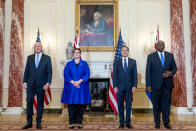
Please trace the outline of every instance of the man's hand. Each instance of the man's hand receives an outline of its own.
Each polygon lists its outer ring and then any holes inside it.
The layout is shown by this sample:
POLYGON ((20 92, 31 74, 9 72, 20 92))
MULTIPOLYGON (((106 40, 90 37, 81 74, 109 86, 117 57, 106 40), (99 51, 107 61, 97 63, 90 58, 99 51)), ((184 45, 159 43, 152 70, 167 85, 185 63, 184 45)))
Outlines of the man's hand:
POLYGON ((136 90, 136 87, 132 87, 132 92, 133 94, 136 90))
POLYGON ((115 94, 116 93, 118 92, 118 88, 116 86, 114 89, 115 94))
POLYGON ((47 85, 46 83, 43 87, 44 90, 47 90, 49 87, 48 83, 47 85))
POLYGON ((146 87, 146 89, 148 92, 152 92, 152 91, 151 87, 146 87))
POLYGON ((170 77, 171 75, 172 77, 172 73, 169 71, 165 71, 167 72, 163 73, 163 77, 166 78, 170 77))
POLYGON ((25 82, 23 85, 24 90, 25 89, 27 89, 27 84, 25 82))

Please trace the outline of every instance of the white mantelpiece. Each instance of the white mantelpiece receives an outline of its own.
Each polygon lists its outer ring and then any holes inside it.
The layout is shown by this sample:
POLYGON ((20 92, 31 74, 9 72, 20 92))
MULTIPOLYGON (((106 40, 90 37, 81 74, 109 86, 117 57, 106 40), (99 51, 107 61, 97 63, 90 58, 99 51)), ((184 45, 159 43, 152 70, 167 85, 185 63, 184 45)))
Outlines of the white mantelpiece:
MULTIPOLYGON (((90 78, 110 78, 111 71, 113 67, 113 62, 111 61, 87 61, 88 64, 90 69, 90 78)), ((63 64, 66 65, 68 61, 66 60, 62 60, 59 62, 63 64)))

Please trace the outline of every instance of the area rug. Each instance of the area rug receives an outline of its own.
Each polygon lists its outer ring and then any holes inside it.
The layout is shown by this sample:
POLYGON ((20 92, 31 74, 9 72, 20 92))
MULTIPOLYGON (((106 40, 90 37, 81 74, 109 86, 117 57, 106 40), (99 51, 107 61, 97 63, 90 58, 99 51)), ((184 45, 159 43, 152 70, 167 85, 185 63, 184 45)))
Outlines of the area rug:
MULTIPOLYGON (((105 131, 110 131, 114 130, 116 131, 120 131, 119 127, 118 129, 119 123, 117 122, 84 122, 83 124, 84 128, 81 130, 94 131, 98 131, 96 130, 105 131)), ((55 131, 66 130, 70 130, 68 127, 68 122, 61 122, 63 121, 58 122, 54 121, 56 122, 43 122, 42 125, 43 128, 42 131, 55 131)), ((186 131, 196 131, 196 122, 172 122, 170 123, 173 129, 172 131, 181 131, 179 130, 186 131)), ((21 128, 27 123, 23 122, 18 122, 0 122, 0 130, 7 131, 16 131, 21 130, 21 128)), ((142 131, 146 130, 151 131, 155 130, 154 127, 154 123, 150 122, 132 122, 134 129, 130 129, 133 131, 138 131, 138 130, 142 131)), ((33 123, 33 128, 29 129, 30 130, 36 130, 36 123, 33 123)), ((161 129, 158 131, 165 131, 166 129, 161 124, 161 129)), ((126 128, 123 130, 127 130, 126 128)), ((77 130, 79 129, 75 129, 73 130, 77 130)))

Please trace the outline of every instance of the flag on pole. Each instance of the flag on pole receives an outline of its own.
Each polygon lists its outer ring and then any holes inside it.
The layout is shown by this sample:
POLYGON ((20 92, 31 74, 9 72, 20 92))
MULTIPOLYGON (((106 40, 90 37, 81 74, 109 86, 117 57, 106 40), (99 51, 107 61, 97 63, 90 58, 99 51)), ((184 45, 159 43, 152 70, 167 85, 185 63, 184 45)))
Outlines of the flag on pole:
POLYGON ((75 38, 74 49, 79 48, 80 48, 79 42, 80 40, 79 39, 78 30, 76 30, 75 38))
MULTIPOLYGON (((117 97, 115 91, 114 93, 113 84, 113 72, 111 71, 110 79, 109 84, 109 94, 108 99, 109 103, 115 114, 119 113, 118 112, 118 110, 117 97)), ((120 30, 119 34, 118 43, 116 49, 114 60, 114 62, 119 59, 122 58, 121 51, 121 47, 125 45, 125 44, 122 39, 121 32, 120 30)))
MULTIPOLYGON (((51 92, 50 87, 45 91, 44 98, 44 105, 46 105, 50 104, 50 103, 52 100, 51 96, 51 92)), ((33 109, 33 113, 34 115, 37 111, 37 97, 36 94, 34 98, 33 109)), ((40 37, 40 33, 38 28, 36 43, 37 42, 40 42, 41 43, 40 37)))
MULTIPOLYGON (((159 40, 159 25, 157 25, 157 32, 156 37, 155 46, 154 47, 156 51, 157 49, 157 47, 156 46, 159 40)), ((151 102, 152 104, 152 99, 151 94, 148 90, 144 91, 146 92, 146 94, 151 102)))
POLYGON ((155 50, 157 50, 156 45, 158 43, 159 39, 159 25, 157 25, 157 32, 156 36, 155 47, 154 45, 155 50))
POLYGON ((152 104, 152 96, 151 91, 150 93, 147 89, 146 92, 145 90, 146 94, 151 102, 152 104))

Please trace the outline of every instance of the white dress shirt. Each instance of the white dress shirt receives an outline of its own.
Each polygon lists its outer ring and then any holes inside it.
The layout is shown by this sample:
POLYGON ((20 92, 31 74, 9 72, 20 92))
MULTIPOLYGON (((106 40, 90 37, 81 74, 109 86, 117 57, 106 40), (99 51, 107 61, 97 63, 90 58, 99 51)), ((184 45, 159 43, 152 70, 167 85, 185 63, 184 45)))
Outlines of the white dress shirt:
POLYGON ((164 50, 162 53, 158 51, 157 51, 160 59, 161 61, 161 54, 163 54, 164 61, 165 61, 164 50))
POLYGON ((124 57, 124 59, 122 56, 122 64, 124 69, 124 61, 126 58, 126 62, 128 68, 128 57, 124 57))
POLYGON ((36 59, 38 56, 39 54, 39 63, 42 55, 42 52, 38 54, 35 54, 35 62, 36 64, 36 59))

